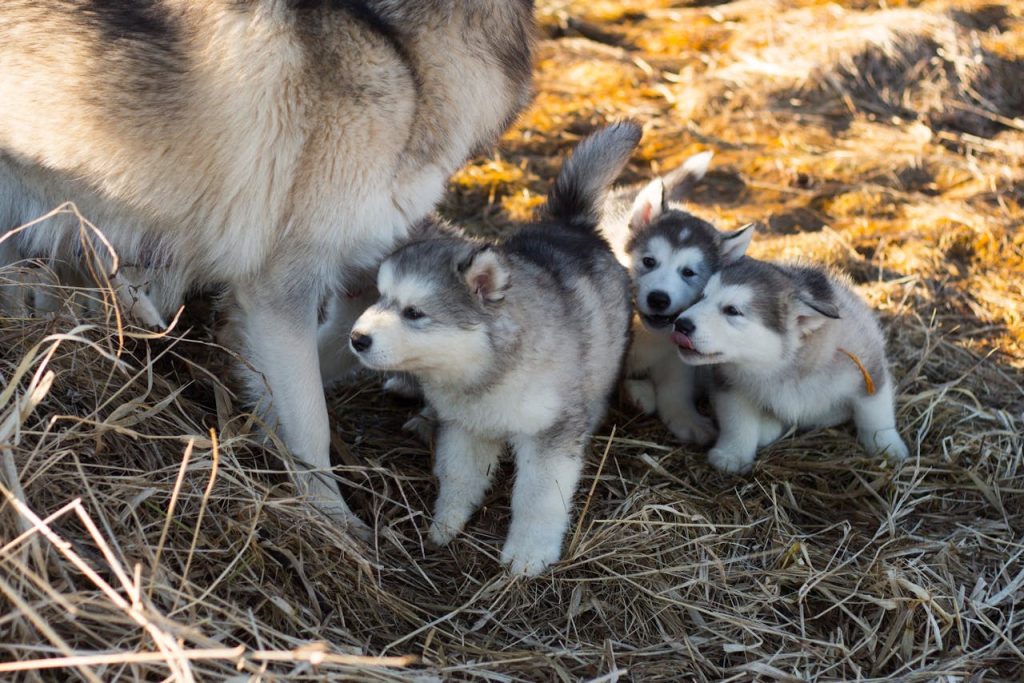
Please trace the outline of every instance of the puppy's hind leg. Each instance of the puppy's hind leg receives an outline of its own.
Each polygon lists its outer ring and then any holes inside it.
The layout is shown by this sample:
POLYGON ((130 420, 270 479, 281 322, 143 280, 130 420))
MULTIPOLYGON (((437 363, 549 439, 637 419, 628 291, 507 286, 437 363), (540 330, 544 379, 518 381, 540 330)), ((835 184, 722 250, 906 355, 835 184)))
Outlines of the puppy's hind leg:
POLYGON ((503 447, 503 442, 478 437, 453 424, 443 424, 440 429, 435 461, 435 473, 439 481, 439 493, 435 508, 434 520, 428 532, 430 540, 440 546, 446 545, 460 532, 470 517, 480 505, 496 470, 503 447))
POLYGON ((900 462, 909 456, 909 450, 896 429, 892 381, 887 376, 884 383, 875 394, 859 397, 854 404, 854 418, 860 443, 872 455, 881 455, 900 462))
MULTIPOLYGON (((236 288, 235 293, 239 309, 238 324, 244 351, 259 373, 264 376, 272 398, 272 409, 266 414, 270 423, 276 419, 286 444, 297 461, 296 483, 300 493, 333 519, 357 529, 365 526, 354 517, 331 477, 328 415, 321 377, 317 345, 317 295, 313 287, 275 287, 264 281, 255 286, 236 288)), ((249 379, 251 394, 258 398, 265 393, 258 376, 249 379)))

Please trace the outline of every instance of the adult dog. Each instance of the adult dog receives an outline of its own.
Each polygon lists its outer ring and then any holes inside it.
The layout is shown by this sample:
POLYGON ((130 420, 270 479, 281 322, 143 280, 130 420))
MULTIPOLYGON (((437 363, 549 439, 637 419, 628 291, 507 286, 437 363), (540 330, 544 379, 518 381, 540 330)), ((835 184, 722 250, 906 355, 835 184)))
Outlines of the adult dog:
MULTIPOLYGON (((529 100, 533 19, 530 0, 4 0, 0 14, 0 235, 70 199, 111 241, 122 262, 158 278, 157 308, 173 305, 189 287, 227 284, 234 304, 234 340, 258 372, 247 383, 257 403, 268 386, 272 398, 271 415, 296 458, 321 474, 329 469, 329 428, 317 347, 318 308, 324 296, 351 290, 438 200, 448 177, 473 150, 494 141, 529 100)), ((77 221, 60 215, 0 242, 0 264, 25 257, 74 262, 82 252, 77 221)), ((334 484, 306 470, 297 483, 318 505, 341 520, 351 517, 334 484)))

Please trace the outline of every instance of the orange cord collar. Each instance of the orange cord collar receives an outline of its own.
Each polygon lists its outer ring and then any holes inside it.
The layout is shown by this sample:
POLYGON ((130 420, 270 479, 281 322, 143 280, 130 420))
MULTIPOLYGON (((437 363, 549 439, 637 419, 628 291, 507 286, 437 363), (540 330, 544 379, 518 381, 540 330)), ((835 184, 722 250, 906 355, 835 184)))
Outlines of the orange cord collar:
POLYGON ((845 349, 840 347, 838 350, 845 354, 856 364, 862 375, 866 387, 867 395, 875 395, 875 385, 871 376, 868 370, 856 355, 845 349))

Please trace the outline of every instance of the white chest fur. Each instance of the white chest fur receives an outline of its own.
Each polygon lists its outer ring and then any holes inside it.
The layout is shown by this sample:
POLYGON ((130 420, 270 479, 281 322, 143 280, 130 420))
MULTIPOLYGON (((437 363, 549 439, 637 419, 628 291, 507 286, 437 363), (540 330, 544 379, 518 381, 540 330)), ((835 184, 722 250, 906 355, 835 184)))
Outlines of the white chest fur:
POLYGON ((514 435, 531 435, 536 434, 551 426, 559 416, 563 407, 561 393, 552 379, 543 377, 538 373, 513 373, 492 388, 481 394, 468 395, 456 390, 424 386, 425 392, 431 405, 435 406, 441 419, 458 423, 467 431, 492 438, 508 439, 514 435))

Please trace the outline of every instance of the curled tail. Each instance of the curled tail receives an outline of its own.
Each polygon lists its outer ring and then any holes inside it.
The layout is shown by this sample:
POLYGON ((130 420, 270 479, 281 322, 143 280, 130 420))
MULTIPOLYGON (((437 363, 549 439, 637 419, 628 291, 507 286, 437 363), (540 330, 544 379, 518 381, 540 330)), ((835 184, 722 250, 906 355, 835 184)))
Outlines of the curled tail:
POLYGON ((705 175, 713 155, 709 150, 690 157, 679 167, 663 175, 661 179, 668 199, 672 201, 681 201, 687 198, 693 188, 705 175))
POLYGON ((630 120, 610 125, 595 132, 578 144, 572 155, 564 164, 548 197, 546 208, 546 213, 551 220, 577 230, 594 232, 600 222, 605 196, 639 142, 642 135, 641 127, 630 120))

